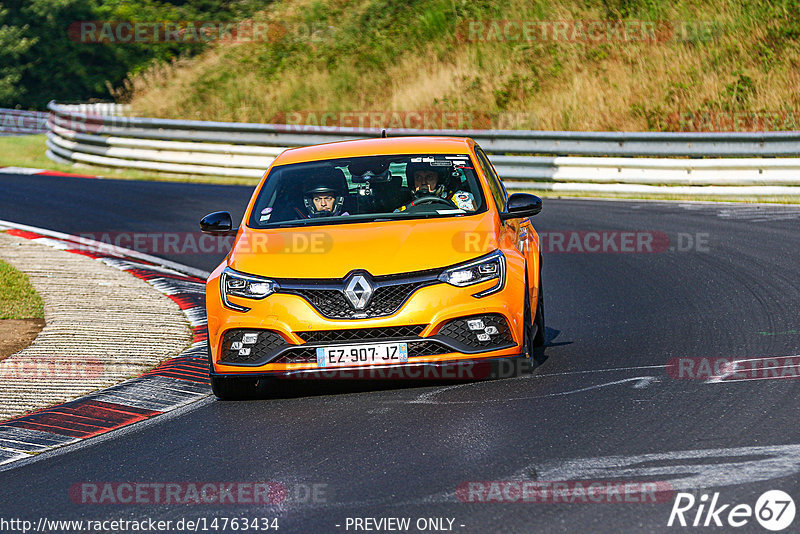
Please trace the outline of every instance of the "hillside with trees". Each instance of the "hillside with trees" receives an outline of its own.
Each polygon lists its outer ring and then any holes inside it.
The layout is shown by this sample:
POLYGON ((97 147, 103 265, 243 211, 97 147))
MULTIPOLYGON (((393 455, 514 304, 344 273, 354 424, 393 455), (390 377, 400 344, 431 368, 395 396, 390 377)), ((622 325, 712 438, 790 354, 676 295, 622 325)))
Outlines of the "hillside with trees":
POLYGON ((568 130, 800 130, 800 0, 583 0, 478 0, 276 0, 272 2, 189 2, 70 0, 32 0, 13 10, 4 1, 0 54, 14 61, 0 60, 0 106, 40 107, 50 99, 112 98, 131 103, 136 114, 171 118, 340 125, 409 125, 408 118, 421 114, 437 127, 450 112, 456 126, 568 130), (204 42, 112 43, 79 43, 66 36, 63 30, 76 20, 192 21, 213 20, 266 28, 261 34, 243 31, 204 42))

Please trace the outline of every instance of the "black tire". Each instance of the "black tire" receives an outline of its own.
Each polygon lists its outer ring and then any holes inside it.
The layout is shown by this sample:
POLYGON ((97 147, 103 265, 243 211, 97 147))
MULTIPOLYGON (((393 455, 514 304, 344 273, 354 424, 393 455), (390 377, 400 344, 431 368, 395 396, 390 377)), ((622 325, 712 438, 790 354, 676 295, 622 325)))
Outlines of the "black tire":
POLYGON ((210 379, 213 394, 220 400, 240 400, 254 397, 257 392, 257 380, 250 378, 224 376, 219 376, 211 375, 210 379))
POLYGON ((539 287, 537 301, 537 307, 534 322, 537 328, 537 331, 532 341, 533 347, 538 348, 544 347, 546 342, 545 327, 544 302, 544 294, 540 273, 539 282, 539 287))
POLYGON ((534 326, 530 318, 531 316, 530 300, 526 285, 526 289, 524 305, 523 332, 523 347, 528 358, 532 359, 534 358, 535 350, 533 331, 534 326))

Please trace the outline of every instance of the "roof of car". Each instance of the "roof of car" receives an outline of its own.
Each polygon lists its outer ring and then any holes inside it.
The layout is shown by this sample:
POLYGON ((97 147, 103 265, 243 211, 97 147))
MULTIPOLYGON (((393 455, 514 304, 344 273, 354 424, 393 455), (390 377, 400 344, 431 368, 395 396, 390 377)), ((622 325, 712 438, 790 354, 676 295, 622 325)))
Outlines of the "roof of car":
POLYGON ((311 161, 360 156, 396 154, 467 154, 474 143, 473 139, 461 137, 399 137, 379 138, 344 141, 287 149, 279 155, 274 164, 280 165, 311 161))

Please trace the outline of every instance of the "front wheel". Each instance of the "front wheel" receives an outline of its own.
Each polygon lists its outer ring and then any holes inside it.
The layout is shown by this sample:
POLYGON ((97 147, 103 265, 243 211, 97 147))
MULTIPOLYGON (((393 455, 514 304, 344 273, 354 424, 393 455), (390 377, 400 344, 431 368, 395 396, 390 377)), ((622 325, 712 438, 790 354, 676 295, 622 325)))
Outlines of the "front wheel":
POLYGON ((533 324, 530 318, 530 299, 527 290, 527 283, 526 286, 526 291, 524 303, 523 322, 523 347, 528 358, 533 358, 534 350, 534 346, 533 342, 534 338, 533 333, 533 324))
POLYGON ((531 317, 530 299, 526 284, 526 290, 524 308, 524 314, 523 331, 524 335, 523 342, 529 361, 532 371, 547 359, 544 353, 545 337, 544 311, 543 304, 543 293, 541 287, 541 276, 540 281, 539 294, 537 300, 537 307, 535 315, 532 322, 531 317), (534 335, 534 328, 536 332, 534 335))
POLYGON ((540 275, 539 283, 536 314, 534 319, 534 323, 537 327, 537 331, 532 341, 534 347, 539 348, 544 347, 546 342, 545 331, 544 300, 544 294, 540 275))

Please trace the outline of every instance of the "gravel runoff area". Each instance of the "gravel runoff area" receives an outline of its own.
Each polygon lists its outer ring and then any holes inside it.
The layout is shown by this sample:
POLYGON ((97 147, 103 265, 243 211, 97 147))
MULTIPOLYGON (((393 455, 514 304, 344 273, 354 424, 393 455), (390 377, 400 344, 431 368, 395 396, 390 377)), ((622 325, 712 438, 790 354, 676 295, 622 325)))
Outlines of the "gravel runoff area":
POLYGON ((28 275, 30 282, 43 299, 46 325, 30 346, 0 361, 0 420, 12 417, 72 399, 143 373, 162 361, 179 353, 192 342, 192 334, 187 319, 176 303, 144 281, 95 259, 0 232, 0 258, 28 275))

